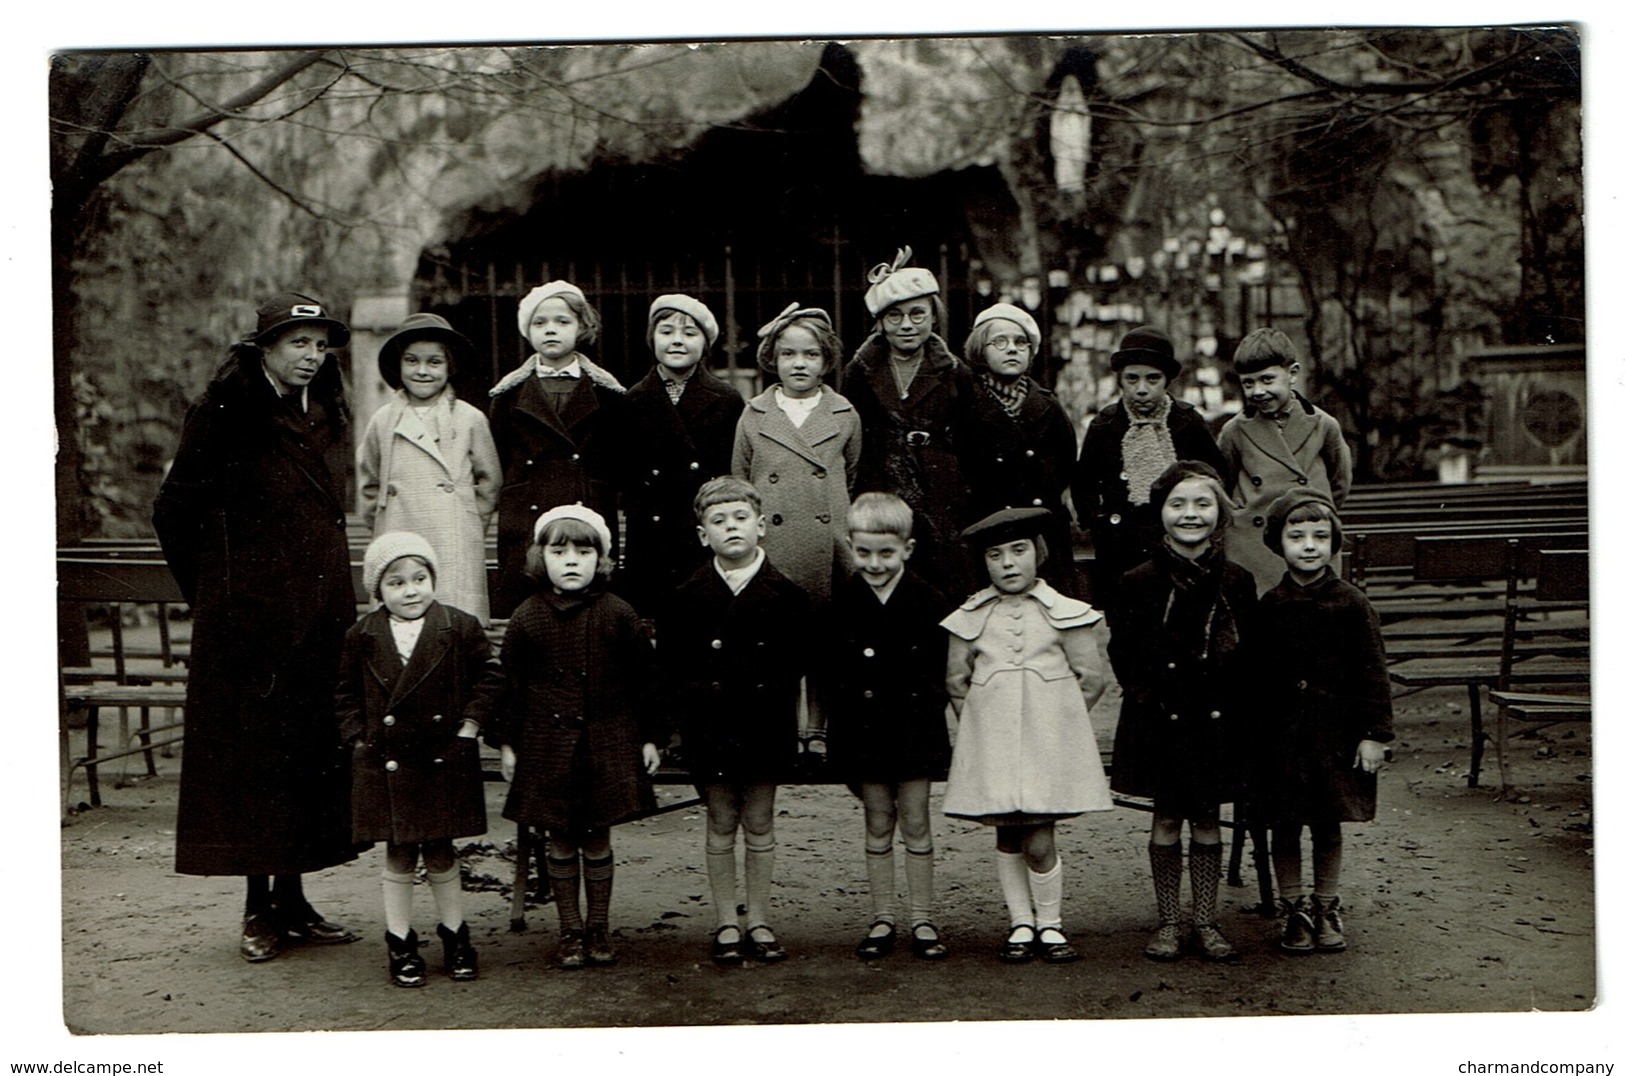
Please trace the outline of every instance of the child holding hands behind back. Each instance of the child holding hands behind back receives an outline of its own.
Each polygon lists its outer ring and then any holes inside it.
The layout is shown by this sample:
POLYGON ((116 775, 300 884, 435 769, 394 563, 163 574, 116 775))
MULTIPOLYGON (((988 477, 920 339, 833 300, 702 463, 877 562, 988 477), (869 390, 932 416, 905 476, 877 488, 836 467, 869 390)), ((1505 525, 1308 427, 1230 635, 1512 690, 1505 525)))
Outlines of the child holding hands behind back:
POLYGON ((1371 820, 1375 814, 1378 771, 1386 758, 1384 744, 1393 739, 1391 695, 1378 619, 1363 593, 1329 570, 1341 544, 1341 526, 1329 497, 1308 489, 1285 492, 1268 509, 1263 540, 1286 560, 1287 574, 1260 601, 1259 616, 1263 651, 1275 667, 1259 733, 1258 771, 1248 800, 1251 813, 1271 826, 1271 853, 1284 922, 1279 947, 1290 954, 1345 950, 1339 881, 1342 856, 1341 822, 1371 820), (1313 839, 1313 896, 1303 896, 1301 833, 1306 824, 1313 839))
POLYGON ((1062 866, 1055 847, 1055 821, 1113 807, 1088 711, 1104 691, 1104 672, 1092 627, 1103 618, 1087 603, 1059 594, 1037 574, 1047 554, 1043 535, 1050 525, 1050 513, 1039 507, 1000 510, 968 527, 962 534, 987 584, 941 621, 950 634, 946 687, 959 726, 943 806, 944 814, 974 820, 997 828, 998 873, 1012 927, 997 956, 1006 963, 1022 963, 1037 956, 1050 963, 1068 963, 1080 957, 1062 930, 1062 866))
POLYGON ((546 872, 558 912, 561 939, 555 961, 565 970, 617 962, 609 941, 608 910, 614 873, 611 827, 655 808, 649 776, 659 767, 661 735, 647 693, 654 655, 639 617, 629 604, 603 589, 611 571, 609 525, 600 513, 581 505, 559 505, 537 519, 526 568, 541 585, 514 613, 502 647, 503 698, 484 735, 487 743, 500 749, 503 777, 511 783, 503 817, 547 832, 546 872), (583 875, 587 901, 585 921, 579 906, 583 875))
POLYGON ((1143 954, 1152 960, 1175 960, 1181 955, 1182 830, 1188 821, 1191 837, 1189 864, 1193 908, 1192 947, 1206 961, 1231 961, 1238 953, 1215 924, 1222 853, 1219 806, 1235 797, 1241 777, 1244 663, 1254 645, 1256 597, 1251 575, 1226 559, 1224 541, 1229 506, 1218 473, 1204 462, 1180 460, 1167 467, 1151 485, 1149 506, 1160 518, 1165 535, 1146 560, 1121 579, 1108 648, 1124 696, 1114 747, 1112 789, 1120 793, 1152 799, 1153 816, 1149 855, 1160 926, 1143 954))
POLYGON ((949 955, 932 920, 934 853, 928 803, 931 781, 945 777, 950 753, 945 714, 947 698, 943 681, 948 637, 939 624, 950 608, 941 594, 905 566, 914 550, 912 509, 896 495, 872 492, 858 496, 847 515, 848 542, 857 571, 836 587, 832 598, 820 612, 819 639, 827 651, 813 675, 829 718, 829 764, 859 796, 864 807, 866 868, 869 882, 872 924, 855 951, 859 959, 877 959, 889 955, 896 943, 894 839, 900 827, 905 848, 911 948, 917 958, 936 961, 949 955))
POLYGON ((352 833, 356 842, 386 841, 386 859, 382 882, 390 976, 397 987, 420 987, 427 979, 410 913, 415 873, 420 853, 439 916, 445 971, 456 982, 476 979, 477 958, 463 914, 460 871, 452 839, 485 833, 486 819, 477 737, 500 684, 486 635, 474 615, 435 601, 437 558, 428 541, 411 532, 388 532, 374 539, 363 559, 363 586, 383 606, 354 623, 345 637, 334 704, 344 742, 352 744, 352 833))
POLYGON ((675 707, 684 757, 707 812, 706 867, 717 922, 709 956, 720 967, 741 965, 746 955, 765 963, 783 961, 788 954, 767 922, 774 858, 774 801, 777 787, 795 764, 799 744, 797 706, 802 678, 807 671, 811 604, 804 592, 775 569, 759 546, 766 528, 758 490, 740 478, 725 475, 703 484, 694 501, 698 538, 713 554, 674 594, 657 626, 663 697, 675 707), (746 928, 742 935, 737 917, 736 834, 742 825, 745 835, 746 928))

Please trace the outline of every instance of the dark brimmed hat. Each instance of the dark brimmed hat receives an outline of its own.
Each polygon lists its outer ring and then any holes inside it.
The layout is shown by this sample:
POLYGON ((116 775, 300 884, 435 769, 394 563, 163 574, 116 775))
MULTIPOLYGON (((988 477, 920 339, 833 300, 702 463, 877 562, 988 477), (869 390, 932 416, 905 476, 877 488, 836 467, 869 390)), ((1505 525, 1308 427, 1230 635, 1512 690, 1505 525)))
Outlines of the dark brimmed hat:
POLYGON ((1330 517, 1332 534, 1331 554, 1339 553, 1342 543, 1342 529, 1335 505, 1327 495, 1318 490, 1300 486, 1288 490, 1273 500, 1267 510, 1262 538, 1265 546, 1278 555, 1283 555, 1282 537, 1288 517, 1297 509, 1309 505, 1321 506, 1330 517))
POLYGON ((469 340, 450 326, 446 319, 431 313, 421 312, 408 316, 400 326, 381 346, 378 356, 378 368, 380 375, 387 384, 397 389, 402 386, 400 363, 401 356, 407 345, 416 340, 434 340, 442 343, 447 349, 453 373, 457 364, 470 354, 472 346, 469 340))
POLYGON ((1053 516, 1048 510, 1040 507, 1023 507, 1019 508, 1006 508, 991 514, 965 528, 960 537, 973 549, 982 549, 1023 538, 1038 538, 1053 516))
POLYGON ((1172 341, 1164 332, 1148 326, 1142 326, 1131 330, 1123 337, 1116 351, 1112 354, 1110 362, 1112 370, 1119 372, 1127 365, 1136 364, 1148 365, 1161 370, 1170 381, 1177 377, 1183 366, 1176 356, 1172 341))
POLYGON ((306 322, 324 325, 328 328, 328 346, 335 349, 345 347, 351 335, 345 323, 330 316, 321 302, 315 298, 298 292, 286 292, 267 300, 257 309, 257 326, 251 342, 262 347, 269 338, 292 324, 306 322))

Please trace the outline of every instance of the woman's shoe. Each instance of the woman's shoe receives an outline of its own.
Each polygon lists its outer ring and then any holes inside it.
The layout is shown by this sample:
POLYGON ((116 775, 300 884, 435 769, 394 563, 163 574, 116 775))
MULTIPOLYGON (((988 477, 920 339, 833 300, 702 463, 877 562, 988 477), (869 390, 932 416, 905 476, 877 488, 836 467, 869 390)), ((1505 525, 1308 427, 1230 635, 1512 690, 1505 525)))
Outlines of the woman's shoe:
POLYGON ((240 954, 250 963, 269 961, 279 954, 282 943, 282 936, 275 916, 264 911, 245 913, 240 944, 240 954))
POLYGON ((390 978, 397 987, 421 987, 426 983, 427 964, 418 952, 418 937, 414 930, 409 930, 408 935, 403 939, 386 930, 385 936, 388 952, 390 978))
POLYGON ((1165 922, 1160 925, 1152 939, 1143 950, 1144 955, 1150 959, 1164 962, 1178 960, 1182 953, 1182 938, 1179 924, 1165 922))
POLYGON ((477 954, 470 941, 468 924, 464 921, 454 932, 441 923, 436 928, 442 944, 445 972, 453 981, 471 981, 478 978, 477 954))
POLYGON ((719 967, 731 967, 741 965, 744 960, 742 948, 742 934, 737 926, 730 924, 719 928, 715 931, 710 949, 710 960, 719 967), (733 939, 724 941, 723 934, 733 931, 733 939))
POLYGON ((1054 964, 1077 962, 1081 955, 1070 943, 1063 931, 1057 927, 1046 927, 1039 930, 1035 946, 1038 954, 1043 961, 1054 964))
POLYGON ((860 959, 871 960, 883 958, 891 954, 896 944, 897 934, 894 923, 889 920, 876 920, 871 925, 869 934, 863 938, 856 948, 855 953, 860 959), (884 933, 876 934, 876 929, 885 927, 884 933))
POLYGON ((341 925, 326 920, 306 901, 300 900, 290 905, 282 905, 272 896, 272 911, 284 936, 287 940, 312 944, 344 944, 359 941, 359 935, 341 925))
POLYGON ((745 935, 745 944, 747 955, 753 959, 766 963, 775 963, 784 961, 788 957, 788 953, 776 938, 771 928, 762 923, 748 929, 745 935), (759 936, 759 932, 766 935, 765 939, 759 936))
POLYGON ((559 945, 556 956, 556 965, 562 969, 573 970, 585 967, 587 962, 583 930, 568 930, 561 932, 559 945))
POLYGON ((617 963, 617 956, 610 944, 607 927, 588 927, 585 939, 585 952, 587 964, 597 966, 609 966, 617 963))
POLYGON ((1225 938, 1217 927, 1210 923, 1201 923, 1193 925, 1192 938, 1193 947, 1203 961, 1216 962, 1230 962, 1236 960, 1239 954, 1232 944, 1225 938))
POLYGON ((948 949, 941 939, 934 924, 929 921, 923 921, 914 925, 912 930, 911 945, 912 953, 916 958, 926 960, 942 960, 948 956, 948 949), (929 935, 922 934, 922 930, 929 930, 929 935))
POLYGON ((998 951, 997 956, 1000 961, 1013 964, 1028 962, 1035 956, 1036 933, 1031 926, 1023 924, 1013 927, 1007 938, 998 951))
POLYGON ((1343 932, 1340 897, 1335 896, 1328 898, 1323 902, 1318 894, 1312 897, 1314 949, 1323 952, 1343 952, 1347 947, 1343 932))

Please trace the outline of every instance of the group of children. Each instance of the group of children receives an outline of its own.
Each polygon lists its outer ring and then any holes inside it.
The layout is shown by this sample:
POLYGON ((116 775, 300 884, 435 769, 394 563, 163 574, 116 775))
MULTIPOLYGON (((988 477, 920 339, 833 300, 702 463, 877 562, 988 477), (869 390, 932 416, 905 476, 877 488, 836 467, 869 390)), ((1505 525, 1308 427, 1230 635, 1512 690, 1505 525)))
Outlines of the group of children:
POLYGON ((912 954, 925 961, 949 955, 934 918, 930 782, 947 779, 942 811, 995 829, 996 873, 1011 919, 999 960, 1067 963, 1080 957, 1064 930, 1057 821, 1113 808, 1113 792, 1153 801, 1150 861, 1159 921, 1147 957, 1235 958, 1215 919, 1220 858, 1219 806, 1245 794, 1252 817, 1270 820, 1287 952, 1342 949, 1339 822, 1371 819, 1383 742, 1392 737, 1380 640, 1369 606, 1333 569, 1349 461, 1335 422, 1292 391, 1299 370, 1286 337, 1265 329, 1246 338, 1235 356, 1250 409, 1224 428, 1208 463, 1178 452, 1165 385, 1179 370, 1166 336, 1136 329, 1113 358, 1127 405, 1114 450, 1139 557, 1125 554, 1111 583, 1109 658, 1124 695, 1109 783, 1089 715, 1106 686, 1097 609, 1076 597, 1065 489, 1078 496, 1075 435, 1052 395, 1026 376, 1041 337, 1021 308, 999 303, 977 317, 963 363, 942 342, 943 308, 934 278, 902 253, 874 272, 866 298, 876 329, 843 371, 844 396, 824 383, 842 367, 840 345, 826 312, 793 303, 761 329, 758 359, 771 387, 747 401, 704 366, 719 325, 692 296, 663 295, 651 305, 647 335, 655 368, 629 390, 576 349, 596 338, 599 318, 578 288, 555 280, 521 302, 518 322, 536 353, 493 388, 490 425, 448 387, 468 342, 435 315, 415 315, 380 350, 380 373, 399 393, 373 417, 357 456, 377 535, 364 557, 364 585, 382 607, 356 623, 345 642, 338 711, 352 751, 354 838, 386 843, 383 883, 390 975, 399 986, 421 986, 427 972, 410 919, 411 886, 420 857, 435 900, 448 975, 466 981, 479 971, 461 908, 453 839, 485 830, 476 737, 500 750, 508 819, 546 833, 545 873, 560 917, 559 967, 611 964, 612 826, 653 810, 651 779, 674 735, 706 809, 705 863, 716 918, 709 955, 719 967, 787 958, 770 920, 776 788, 793 771, 808 726, 827 735, 828 766, 862 801, 871 923, 855 950, 863 960, 889 956, 905 925, 912 954), (485 602, 482 534, 497 510, 500 581, 485 602), (1300 833, 1306 823, 1313 837, 1313 896, 1302 893, 1300 833), (510 617, 498 662, 480 630, 491 614, 510 617), (1249 575, 1238 532, 1278 558, 1249 575), (1181 927, 1181 880, 1188 860, 1194 906, 1189 940, 1181 927), (901 830, 908 904, 900 919, 894 849, 901 830), (742 900, 735 838, 744 830, 742 900))

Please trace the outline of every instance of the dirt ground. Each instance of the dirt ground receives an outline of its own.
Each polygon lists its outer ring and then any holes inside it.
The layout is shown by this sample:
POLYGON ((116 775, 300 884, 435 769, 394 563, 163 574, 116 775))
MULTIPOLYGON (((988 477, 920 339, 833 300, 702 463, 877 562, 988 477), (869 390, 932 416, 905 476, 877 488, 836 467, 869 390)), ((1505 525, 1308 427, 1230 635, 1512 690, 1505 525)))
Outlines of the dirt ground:
MULTIPOLYGON (((993 958, 1005 925, 988 830, 936 815, 938 920, 953 953, 940 965, 916 961, 902 948, 888 960, 861 965, 850 952, 867 925, 860 808, 839 786, 792 786, 780 792, 774 925, 793 956, 786 964, 719 971, 706 958, 710 912, 701 858, 703 814, 691 807, 618 828, 612 925, 622 960, 617 967, 566 972, 551 966, 556 924, 550 904, 531 907, 524 933, 508 929, 513 826, 500 818, 503 786, 487 785, 491 831, 466 847, 467 906, 483 970, 478 983, 455 984, 437 974, 423 990, 395 989, 386 977, 378 877, 381 849, 306 880, 319 909, 365 934, 357 945, 292 949, 268 964, 249 966, 235 952, 242 897, 240 879, 183 877, 172 871, 178 758, 160 760, 160 776, 119 783, 106 774, 103 807, 70 815, 61 828, 63 1022, 79 1035, 314 1030, 549 1028, 942 1021, 1101 1020, 1160 1017, 1586 1010, 1596 995, 1589 726, 1558 726, 1513 740, 1509 756, 1517 791, 1503 795, 1490 751, 1483 788, 1468 790, 1465 694, 1440 690, 1399 700, 1394 761, 1382 777, 1377 821, 1346 829, 1344 886, 1350 948, 1345 954, 1291 958, 1272 950, 1273 923, 1244 911, 1258 899, 1250 864, 1242 887, 1221 890, 1221 923, 1244 953, 1236 965, 1154 964, 1139 955, 1155 920, 1145 849, 1148 815, 1125 809, 1063 823, 1058 834, 1066 870, 1065 922, 1085 959, 1071 966, 1003 966, 993 958)), ((420 883, 415 905, 420 933, 433 932, 432 901, 420 883)), ((668 802, 688 789, 666 788, 668 802)))

